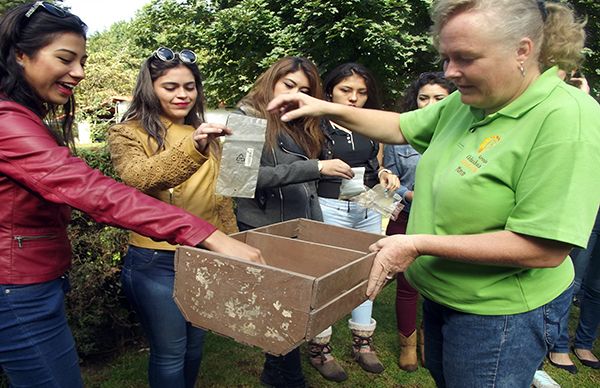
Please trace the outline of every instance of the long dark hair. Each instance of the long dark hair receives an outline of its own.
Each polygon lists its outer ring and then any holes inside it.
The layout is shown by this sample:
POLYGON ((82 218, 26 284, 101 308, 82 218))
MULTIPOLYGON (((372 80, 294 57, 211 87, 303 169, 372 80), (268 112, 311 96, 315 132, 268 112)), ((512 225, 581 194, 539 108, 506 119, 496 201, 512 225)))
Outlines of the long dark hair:
POLYGON ((148 133, 149 139, 154 139, 158 146, 156 153, 164 149, 164 142, 167 130, 160 117, 163 112, 159 98, 156 95, 153 84, 155 80, 161 77, 169 70, 181 66, 188 68, 193 75, 195 82, 198 94, 194 105, 184 119, 184 123, 195 128, 204 122, 204 97, 201 74, 196 64, 184 62, 176 55, 175 58, 169 61, 164 61, 160 59, 154 54, 153 54, 143 62, 136 83, 133 94, 132 102, 122 118, 122 122, 134 120, 138 120, 143 128, 148 133))
POLYGON ((447 79, 445 77, 443 72, 424 72, 408 86, 400 103, 400 112, 406 112, 418 109, 417 99, 420 89, 427 84, 438 85, 445 89, 449 94, 456 90, 455 85, 447 79))
POLYGON ((87 26, 76 16, 67 12, 62 16, 56 16, 40 7, 28 17, 25 15, 35 3, 31 2, 17 6, 5 12, 0 19, 0 93, 4 94, 7 99, 25 106, 47 122, 53 135, 61 145, 67 145, 74 149, 74 143, 72 129, 75 110, 75 100, 73 94, 61 108, 41 99, 24 78, 23 69, 17 62, 17 54, 22 53, 30 57, 34 57, 38 51, 48 45, 61 33, 74 33, 86 39, 87 26), (57 132, 60 127, 61 133, 57 132))
POLYGON ((284 57, 267 69, 256 81, 250 92, 237 105, 241 107, 250 106, 262 118, 267 118, 267 127, 266 142, 268 146, 274 147, 281 132, 288 134, 304 151, 309 158, 316 158, 320 153, 324 143, 324 136, 320 127, 320 118, 303 118, 286 123, 281 121, 277 112, 268 112, 266 108, 273 96, 274 87, 279 80, 286 75, 301 70, 306 76, 309 81, 310 95, 322 100, 323 96, 321 81, 316 66, 308 59, 301 57, 284 57))
POLYGON ((334 87, 345 79, 354 75, 357 75, 364 79, 367 89, 367 101, 363 107, 371 109, 380 109, 381 107, 379 93, 375 79, 369 70, 363 65, 356 63, 346 63, 336 67, 325 76, 324 81, 324 88, 326 97, 328 101, 331 101, 334 87))

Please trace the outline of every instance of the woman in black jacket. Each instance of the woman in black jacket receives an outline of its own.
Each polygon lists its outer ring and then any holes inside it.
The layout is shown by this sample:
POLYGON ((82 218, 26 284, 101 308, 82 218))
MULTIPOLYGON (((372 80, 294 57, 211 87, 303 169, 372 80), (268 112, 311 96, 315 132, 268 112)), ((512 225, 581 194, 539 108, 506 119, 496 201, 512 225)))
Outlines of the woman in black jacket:
MULTIPOLYGON (((240 101, 238 107, 246 115, 267 119, 266 143, 262 153, 255 199, 237 198, 237 217, 239 229, 244 230, 298 218, 306 218, 322 222, 322 215, 317 194, 317 183, 323 174, 348 179, 352 178, 352 172, 348 164, 338 159, 328 160, 318 160, 324 147, 324 137, 320 127, 320 119, 310 118, 296 120, 288 123, 282 122, 277 114, 267 112, 266 108, 269 101, 280 94, 302 92, 317 98, 322 98, 321 82, 315 65, 307 59, 299 57, 285 57, 276 62, 258 78, 249 94, 240 101)), ((288 354, 278 357, 267 354, 261 380, 264 385, 280 387, 302 387, 306 385, 301 367, 299 349, 297 348, 288 354)))

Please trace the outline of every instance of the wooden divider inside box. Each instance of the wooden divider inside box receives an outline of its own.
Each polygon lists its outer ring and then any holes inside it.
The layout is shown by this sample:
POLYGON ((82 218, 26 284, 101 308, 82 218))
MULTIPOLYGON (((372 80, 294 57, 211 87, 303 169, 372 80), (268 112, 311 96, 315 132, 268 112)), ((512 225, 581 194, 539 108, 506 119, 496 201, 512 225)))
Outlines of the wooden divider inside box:
POLYGON ((201 249, 189 247, 178 247, 176 257, 175 300, 187 320, 195 325, 232 338, 237 341, 259 347, 272 354, 285 354, 331 325, 365 300, 366 281, 374 255, 367 255, 363 252, 263 233, 250 231, 237 234, 236 238, 260 249, 268 265, 255 264, 238 258, 225 256, 201 249))
POLYGON ((380 235, 343 227, 326 224, 322 222, 305 219, 295 219, 255 229, 253 231, 307 241, 329 245, 369 253, 369 246, 385 236, 380 235))

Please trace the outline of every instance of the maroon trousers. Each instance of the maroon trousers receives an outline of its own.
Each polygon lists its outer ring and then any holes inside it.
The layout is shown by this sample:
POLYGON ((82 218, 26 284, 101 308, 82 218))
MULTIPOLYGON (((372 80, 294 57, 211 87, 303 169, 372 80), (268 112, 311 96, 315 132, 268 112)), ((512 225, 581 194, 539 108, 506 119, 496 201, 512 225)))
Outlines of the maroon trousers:
MULTIPOLYGON (((406 337, 410 336, 416 329, 417 303, 418 297, 418 293, 408 282, 405 278, 403 273, 398 273, 396 278, 397 282, 396 297, 396 308, 397 328, 400 333, 406 337)), ((401 211, 396 221, 390 219, 386 231, 386 235, 401 234, 406 234, 406 229, 408 221, 408 214, 401 211)))

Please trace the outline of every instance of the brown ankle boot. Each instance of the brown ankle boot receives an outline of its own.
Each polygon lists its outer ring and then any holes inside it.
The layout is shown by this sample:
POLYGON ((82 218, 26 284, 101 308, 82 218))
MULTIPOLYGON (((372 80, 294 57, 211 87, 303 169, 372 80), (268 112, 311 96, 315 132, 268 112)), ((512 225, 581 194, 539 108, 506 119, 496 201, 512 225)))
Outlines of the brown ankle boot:
POLYGON ((376 324, 375 320, 371 318, 372 324, 370 325, 362 325, 356 324, 349 319, 349 323, 352 333, 352 356, 365 371, 372 373, 379 373, 383 372, 385 368, 378 358, 374 346, 372 337, 376 324))
POLYGON ((402 334, 398 333, 399 337, 400 351, 399 362, 399 367, 404 370, 410 372, 416 371, 418 367, 417 362, 417 331, 415 330, 410 336, 406 337, 402 334))
POLYGON ((331 381, 340 382, 347 379, 347 375, 343 368, 338 363, 331 353, 331 348, 329 344, 321 344, 313 342, 309 342, 309 360, 311 365, 326 379, 331 381))
POLYGON ((373 342, 372 337, 364 337, 353 334, 352 354, 354 359, 356 360, 363 370, 373 373, 381 373, 385 369, 383 365, 379 360, 372 342, 373 342))
POLYGON ((426 362, 425 355, 425 334, 424 327, 423 323, 422 323, 418 332, 418 342, 420 357, 420 362, 422 367, 426 367, 425 360, 426 362))

